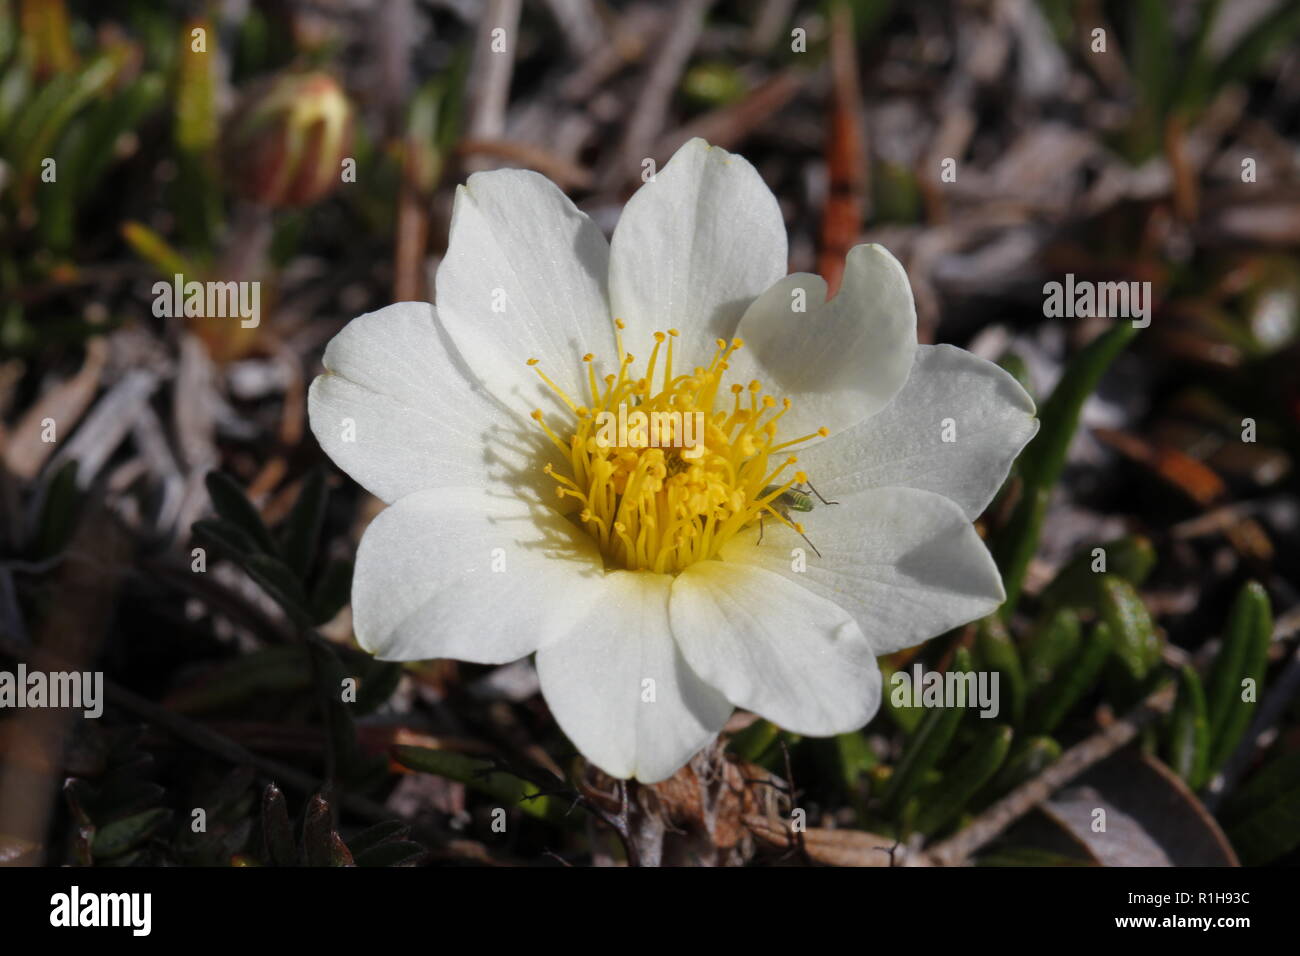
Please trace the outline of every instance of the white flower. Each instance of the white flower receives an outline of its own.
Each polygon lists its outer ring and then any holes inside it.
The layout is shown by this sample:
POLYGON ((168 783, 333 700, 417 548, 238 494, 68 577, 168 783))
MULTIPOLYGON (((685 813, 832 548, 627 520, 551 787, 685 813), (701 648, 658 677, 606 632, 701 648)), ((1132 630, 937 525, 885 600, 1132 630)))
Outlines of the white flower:
POLYGON ((331 341, 310 392, 310 423, 322 446, 340 467, 387 504, 360 542, 353 587, 354 630, 362 647, 388 661, 447 657, 498 664, 535 653, 543 694, 562 729, 591 761, 613 776, 652 782, 671 776, 743 706, 800 735, 828 735, 858 729, 877 712, 882 689, 876 657, 917 643, 993 611, 1005 597, 998 571, 972 525, 1037 427, 1032 401, 1009 374, 959 348, 917 345, 913 301, 904 268, 882 247, 862 244, 849 252, 841 290, 827 303, 822 278, 786 273, 786 235, 777 202, 748 161, 696 139, 630 199, 611 241, 549 181, 529 171, 475 173, 456 195, 448 252, 437 273, 437 304, 399 303, 355 319, 331 341), (606 447, 595 439, 598 412, 624 407, 707 414, 703 448, 606 447), (781 492, 807 480, 824 497, 799 525, 778 516, 781 492))

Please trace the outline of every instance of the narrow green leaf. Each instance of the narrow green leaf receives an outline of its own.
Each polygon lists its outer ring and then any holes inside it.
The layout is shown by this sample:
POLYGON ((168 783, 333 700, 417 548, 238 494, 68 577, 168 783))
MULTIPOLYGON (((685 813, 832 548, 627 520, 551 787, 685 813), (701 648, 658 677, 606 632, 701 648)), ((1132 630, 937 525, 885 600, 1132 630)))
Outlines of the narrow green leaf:
POLYGON ((247 534, 268 554, 278 554, 278 548, 256 509, 233 478, 221 472, 213 471, 206 476, 205 483, 214 507, 220 516, 237 526, 247 534))
POLYGON ((947 771, 937 785, 928 788, 919 795, 920 811, 916 819, 914 829, 924 834, 932 834, 951 822, 966 806, 975 793, 995 774, 1006 758, 1012 742, 1013 732, 1009 726, 999 725, 981 736, 952 768, 947 771))
POLYGON ((260 550, 256 541, 238 526, 222 518, 196 520, 192 527, 192 533, 195 539, 205 545, 215 548, 220 555, 239 563, 260 550))
POLYGON ((765 719, 760 718, 729 738, 728 748, 741 759, 748 762, 757 762, 776 740, 780 732, 778 727, 765 719))
POLYGON ((1068 607, 1093 609, 1100 601, 1100 583, 1102 574, 1109 573, 1117 575, 1136 587, 1144 582, 1155 564, 1155 550, 1149 539, 1139 535, 1131 535, 1098 546, 1102 553, 1095 554, 1096 548, 1086 548, 1078 552, 1061 570, 1043 592, 1041 602, 1045 608, 1068 607))
POLYGON ((138 256, 154 267, 158 274, 169 280, 176 274, 187 275, 195 275, 200 271, 193 261, 175 248, 156 232, 142 223, 134 221, 123 222, 120 230, 122 237, 138 256))
POLYGON ((173 813, 167 808, 155 808, 107 824, 99 828, 95 834, 92 846, 92 853, 96 860, 110 859, 121 855, 145 842, 169 822, 173 813))
POLYGON ((1169 83, 1179 74, 1173 69, 1174 39, 1167 0, 1137 0, 1132 6, 1133 20, 1129 41, 1134 74, 1147 116, 1157 120, 1163 117, 1168 101, 1169 83))
POLYGON ((1039 408, 1040 430, 1019 457, 1018 466, 1024 482, 1023 496, 1007 526, 994 543, 994 554, 1003 575, 1007 598, 1003 606, 1004 617, 1009 615, 1017 602, 1027 567, 1036 549, 1051 489, 1059 479, 1069 445, 1076 430, 1082 406, 1118 353, 1129 344, 1139 330, 1130 322, 1119 322, 1086 346, 1070 361, 1052 394, 1039 408))
POLYGON ((1258 582, 1250 581, 1239 592, 1230 612, 1223 645, 1212 668, 1207 699, 1210 746, 1208 772, 1217 771, 1233 752, 1248 727, 1263 688, 1273 624, 1271 604, 1267 592, 1258 582), (1243 681, 1254 680, 1254 692, 1250 700, 1244 700, 1243 681))
POLYGON ((332 619, 350 600, 353 564, 350 560, 340 559, 332 561, 321 574, 312 592, 310 601, 312 621, 317 624, 322 624, 332 619))
POLYGON ((1038 628, 1025 654, 1025 675, 1029 693, 1034 694, 1050 683, 1064 664, 1074 656, 1082 640, 1082 627, 1077 613, 1072 608, 1062 608, 1049 617, 1044 625, 1038 628))
POLYGON ((979 805, 990 803, 1007 792, 1035 777, 1060 757, 1063 747, 1050 736, 1035 736, 1028 738, 1022 738, 1016 742, 1009 757, 975 802, 979 805))
POLYGON ((1116 655, 1129 675, 1139 682, 1161 659, 1161 640, 1146 608, 1137 593, 1128 582, 1114 575, 1104 575, 1101 584, 1101 599, 1100 614, 1114 637, 1116 655))
POLYGON ((861 785, 862 778, 868 774, 879 762, 864 733, 859 730, 836 735, 833 739, 841 781, 849 793, 857 792, 861 785))
POLYGON ((1203 785, 1207 772, 1209 753, 1209 733, 1205 692, 1195 669, 1188 665, 1182 668, 1176 701, 1171 716, 1167 749, 1169 766, 1183 778, 1191 788, 1198 789, 1203 785))
POLYGON ((403 765, 415 771, 435 774, 464 784, 507 806, 517 806, 529 815, 555 823, 564 822, 565 807, 546 796, 537 796, 540 792, 534 784, 494 767, 491 762, 455 752, 421 747, 398 745, 392 751, 394 758, 403 765))
POLYGON ((80 495, 77 488, 78 463, 74 458, 61 465, 43 486, 43 498, 37 519, 32 547, 32 555, 35 560, 47 559, 61 553, 70 540, 80 512, 80 495))
POLYGON ((1060 671, 1057 679, 1043 689, 1036 701, 1029 723, 1030 730, 1042 734, 1051 733, 1097 682, 1114 647, 1113 629, 1104 621, 1098 621, 1077 653, 1060 671))
MULTIPOLYGON (((909 798, 922 786, 928 773, 935 767, 946 751, 965 713, 964 707, 937 707, 926 711, 889 780, 884 793, 883 805, 887 815, 896 816, 904 807, 909 798)), ((969 652, 960 647, 954 655, 950 668, 956 671, 968 671, 973 669, 969 652)))
POLYGON ((410 825, 398 820, 390 820, 378 823, 355 835, 348 843, 348 848, 355 858, 378 846, 388 843, 405 840, 411 831, 410 825))
POLYGON ((1018 383, 1028 394, 1033 395, 1032 383, 1027 362, 1020 353, 1008 350, 998 359, 997 364, 1015 378, 1018 383))
POLYGON ((355 865, 359 867, 399 867, 419 865, 427 855, 427 851, 422 845, 409 841, 397 840, 380 844, 361 853, 354 853, 355 865))
POLYGON ((302 628, 310 628, 313 622, 308 611, 308 600, 297 577, 280 559, 267 554, 255 554, 247 557, 240 566, 260 587, 282 607, 292 622, 302 628))
POLYGON ((325 470, 321 468, 314 468, 306 477, 293 508, 287 518, 283 531, 283 552, 287 565, 300 579, 305 577, 312 563, 325 517, 328 493, 325 470))
POLYGON ((982 668, 999 674, 999 688, 1007 707, 1007 711, 1013 724, 1018 724, 1023 717, 1028 693, 1027 681, 1018 651, 999 615, 989 615, 980 621, 977 629, 976 656, 982 668))
MULTIPOLYGON (((894 702, 892 693, 887 690, 883 694, 882 706, 885 712, 904 733, 911 735, 915 732, 923 717, 924 713, 924 708, 907 705, 898 705, 894 702)), ((879 663, 882 673, 882 679, 883 687, 890 689, 893 685, 893 677, 897 670, 888 664, 888 658, 882 658, 879 663)))
POLYGON ((1246 865, 1263 865, 1274 861, 1300 846, 1300 751, 1293 751, 1276 757, 1246 783, 1225 805, 1223 812, 1228 837, 1246 865))
POLYGON ((1177 95, 1177 106, 1185 115, 1194 116, 1204 107, 1209 95, 1209 88, 1215 68, 1208 49, 1208 40, 1214 26, 1222 0, 1205 0, 1200 6, 1197 28, 1186 60, 1189 64, 1177 95))
POLYGON ((1281 2, 1255 22, 1220 61, 1211 84, 1211 94, 1227 84, 1247 79, 1253 74, 1272 51, 1288 43, 1300 30, 1300 4, 1292 2, 1281 2))
POLYGON ((169 698, 168 707, 185 714, 200 714, 237 707, 255 698, 270 695, 284 697, 302 692, 311 686, 310 662, 306 649, 300 644, 286 645, 259 648, 251 653, 238 655, 214 667, 199 682, 183 688, 169 698))

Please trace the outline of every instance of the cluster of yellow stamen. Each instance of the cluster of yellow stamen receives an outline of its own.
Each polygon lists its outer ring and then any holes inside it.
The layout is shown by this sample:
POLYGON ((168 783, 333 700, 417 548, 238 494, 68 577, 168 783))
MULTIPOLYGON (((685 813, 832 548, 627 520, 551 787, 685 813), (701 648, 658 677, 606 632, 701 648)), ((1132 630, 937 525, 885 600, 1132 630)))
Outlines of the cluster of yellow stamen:
POLYGON ((624 351, 622 320, 615 320, 619 364, 617 373, 598 377, 594 355, 584 355, 590 401, 584 405, 567 395, 531 358, 528 362, 573 414, 572 433, 565 440, 545 421, 540 408, 531 414, 569 463, 569 475, 547 464, 545 472, 557 482, 557 495, 577 500, 579 520, 595 539, 609 567, 673 574, 700 560, 713 557, 730 538, 765 515, 803 534, 803 527, 773 505, 789 489, 808 480, 802 470, 783 478, 798 462, 787 450, 826 433, 826 429, 788 441, 777 442, 778 424, 792 403, 765 395, 760 381, 730 385, 730 403, 721 388, 729 357, 744 345, 741 339, 719 340, 710 365, 674 376, 673 347, 678 331, 657 332, 644 377, 633 377, 634 357, 624 351), (662 425, 651 441, 608 442, 598 425, 620 410, 644 412, 651 421, 676 422, 701 412, 705 430, 688 445, 662 425))

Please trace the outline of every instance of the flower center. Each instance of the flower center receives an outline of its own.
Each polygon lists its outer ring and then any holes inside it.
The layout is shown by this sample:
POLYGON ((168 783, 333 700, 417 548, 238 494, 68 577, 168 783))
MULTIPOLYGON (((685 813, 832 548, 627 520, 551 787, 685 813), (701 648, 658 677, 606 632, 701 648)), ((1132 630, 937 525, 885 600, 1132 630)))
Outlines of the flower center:
POLYGON ((590 396, 588 405, 573 400, 539 367, 536 358, 527 362, 572 412, 575 420, 567 440, 549 426, 539 408, 531 414, 568 461, 568 475, 547 464, 545 473, 557 482, 557 496, 575 498, 582 506, 577 518, 598 544, 608 567, 676 574, 695 562, 713 557, 732 536, 767 515, 803 535, 803 526, 789 519, 781 502, 790 489, 809 480, 801 470, 783 478, 798 460, 784 451, 828 432, 825 428, 793 440, 777 441, 778 424, 792 403, 765 395, 760 381, 722 386, 729 356, 744 345, 741 339, 719 340, 709 367, 674 376, 673 347, 678 331, 657 332, 644 377, 633 376, 634 357, 623 349, 623 320, 615 319, 619 372, 598 378, 593 354, 584 355, 590 396))

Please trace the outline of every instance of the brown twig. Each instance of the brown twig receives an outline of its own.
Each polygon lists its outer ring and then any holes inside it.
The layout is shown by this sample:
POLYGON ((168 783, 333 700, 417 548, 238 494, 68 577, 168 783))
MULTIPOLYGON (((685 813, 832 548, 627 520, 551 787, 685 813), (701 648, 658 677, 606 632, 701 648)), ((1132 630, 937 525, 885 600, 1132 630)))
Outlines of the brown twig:
POLYGON ((664 125, 672 95, 702 32, 704 17, 715 0, 680 0, 674 10, 669 30, 647 75, 636 103, 613 165, 606 172, 601 184, 607 189, 615 190, 631 177, 654 144, 664 125))
POLYGON ((921 865, 958 866, 1058 789, 1089 768, 1117 751, 1134 739, 1144 726, 1172 709, 1176 686, 1167 684, 1154 692, 1128 714, 1068 750, 1040 775, 1022 785, 985 810, 976 820, 953 836, 929 849, 919 861, 921 865))

